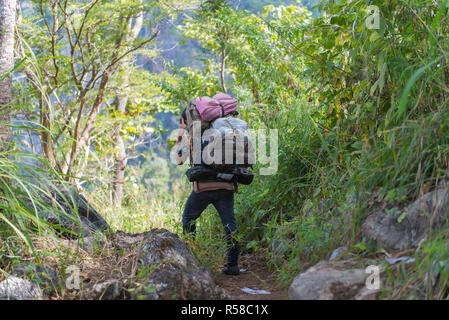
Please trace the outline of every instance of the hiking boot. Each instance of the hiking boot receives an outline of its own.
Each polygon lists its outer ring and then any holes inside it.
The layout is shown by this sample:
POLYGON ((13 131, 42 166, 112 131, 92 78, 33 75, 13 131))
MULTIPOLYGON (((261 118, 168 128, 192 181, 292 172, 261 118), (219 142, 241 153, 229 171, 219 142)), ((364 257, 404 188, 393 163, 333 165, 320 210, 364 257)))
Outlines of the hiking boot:
POLYGON ((227 267, 223 268, 222 273, 228 275, 238 275, 240 271, 239 267, 236 265, 234 266, 225 266, 227 267))
POLYGON ((227 256, 227 261, 226 265, 229 266, 237 266, 238 264, 239 252, 239 248, 238 244, 234 244, 233 246, 228 249, 227 256))

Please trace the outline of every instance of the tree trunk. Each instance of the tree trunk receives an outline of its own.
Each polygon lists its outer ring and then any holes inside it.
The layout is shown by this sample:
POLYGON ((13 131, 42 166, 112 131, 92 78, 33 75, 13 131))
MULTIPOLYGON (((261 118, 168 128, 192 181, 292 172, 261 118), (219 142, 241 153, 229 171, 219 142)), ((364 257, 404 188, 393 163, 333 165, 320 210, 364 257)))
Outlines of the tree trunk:
POLYGON ((221 61, 220 78, 221 85, 223 93, 227 93, 227 89, 225 83, 225 68, 226 52, 226 48, 227 47, 223 46, 222 51, 221 61))
MULTIPOLYGON (((127 161, 125 146, 123 139, 120 133, 122 127, 122 123, 119 123, 115 129, 116 131, 116 148, 118 149, 117 154, 115 160, 115 168, 113 184, 113 195, 112 193, 114 207, 121 207, 121 204, 123 196, 123 191, 124 177, 127 161)), ((117 101, 116 110, 121 113, 125 111, 128 98, 125 96, 121 96, 117 95, 117 101)))
MULTIPOLYGON (((120 132, 123 124, 120 121, 115 128, 116 134, 116 145, 117 153, 115 159, 115 169, 113 181, 113 189, 112 194, 114 206, 121 207, 123 196, 123 188, 125 171, 127 164, 127 156, 124 142, 120 132)), ((126 58, 121 61, 120 67, 123 68, 123 75, 121 81, 122 83, 118 91, 116 99, 116 111, 122 114, 125 112, 128 99, 127 88, 129 85, 129 69, 132 62, 132 58, 126 58)), ((129 32, 126 42, 131 43, 136 39, 142 28, 143 24, 143 12, 141 12, 134 18, 134 24, 133 28, 130 21, 129 32)))
POLYGON ((16 0, 0 0, 0 151, 4 151, 11 138, 11 127, 5 125, 3 124, 11 122, 10 106, 9 105, 12 100, 12 74, 4 78, 4 75, 12 70, 14 66, 14 34, 15 24, 16 0))

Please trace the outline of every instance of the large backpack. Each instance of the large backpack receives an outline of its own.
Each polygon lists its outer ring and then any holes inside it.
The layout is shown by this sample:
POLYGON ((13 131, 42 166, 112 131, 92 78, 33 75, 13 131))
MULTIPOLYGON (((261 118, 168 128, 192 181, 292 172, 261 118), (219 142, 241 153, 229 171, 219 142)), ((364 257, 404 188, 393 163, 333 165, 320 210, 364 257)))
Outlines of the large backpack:
MULTIPOLYGON (((195 103, 191 102, 186 110, 187 128, 190 135, 190 159, 192 167, 194 166, 193 159, 192 136, 193 124, 195 120, 201 122, 201 158, 203 161, 203 152, 206 152, 206 158, 207 163, 203 162, 199 166, 212 169, 219 173, 235 174, 237 183, 250 184, 252 181, 252 173, 246 169, 255 163, 255 155, 254 148, 248 135, 248 124, 244 121, 233 116, 238 115, 237 108, 237 100, 226 94, 217 94, 213 98, 203 97, 196 99, 195 103), (217 162, 213 161, 215 156, 214 151, 208 154, 209 150, 217 150, 219 142, 221 144, 222 156, 217 162), (204 137, 203 134, 208 129, 213 129, 213 135, 204 137), (233 156, 229 157, 231 151, 233 156)), ((203 172, 198 169, 191 169, 192 172, 199 173, 203 172)), ((194 177, 198 177, 201 174, 195 174, 194 177)), ((190 181, 190 172, 188 175, 190 181)))
POLYGON ((231 173, 237 168, 247 168, 255 164, 255 153, 253 145, 248 133, 249 128, 247 123, 241 119, 230 116, 225 116, 227 117, 219 118, 212 122, 210 129, 211 135, 203 135, 203 141, 202 156, 205 164, 220 172, 231 173), (221 157, 214 152, 220 152, 221 148, 221 157))

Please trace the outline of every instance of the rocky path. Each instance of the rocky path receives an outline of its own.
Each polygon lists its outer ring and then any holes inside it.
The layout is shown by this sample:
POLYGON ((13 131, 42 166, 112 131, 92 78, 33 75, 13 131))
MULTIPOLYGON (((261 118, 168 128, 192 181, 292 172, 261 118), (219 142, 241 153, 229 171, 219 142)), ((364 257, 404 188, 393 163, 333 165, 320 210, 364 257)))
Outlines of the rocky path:
MULTIPOLYGON (((184 242, 175 234, 164 229, 154 229, 138 234, 129 234, 119 231, 111 233, 107 224, 82 196, 74 194, 73 198, 78 207, 79 225, 67 218, 73 212, 68 206, 62 207, 66 214, 42 210, 47 220, 73 232, 43 240, 34 246, 42 251, 52 252, 58 250, 65 256, 77 256, 76 266, 79 270, 78 279, 82 289, 70 288, 62 275, 59 259, 47 259, 44 266, 23 263, 14 265, 9 276, 0 278, 0 299, 73 299, 110 300, 129 299, 138 300, 189 299, 280 300, 289 299, 296 300, 379 299, 384 289, 375 284, 388 279, 385 273, 386 265, 390 271, 395 264, 398 272, 406 267, 413 271, 417 259, 415 249, 429 237, 431 231, 444 230, 449 222, 449 198, 446 185, 425 194, 406 206, 390 208, 381 203, 371 208, 370 213, 362 225, 361 236, 369 241, 375 240, 379 250, 368 254, 368 250, 361 255, 350 245, 336 249, 327 260, 323 260, 297 275, 287 289, 279 287, 279 282, 275 274, 267 268, 266 260, 261 256, 252 254, 242 255, 239 268, 244 269, 238 276, 229 276, 207 270, 192 254, 184 242), (245 292, 245 288, 257 294, 245 292), (256 290, 265 290, 265 294, 256 290)), ((410 292, 415 296, 427 298, 425 287, 422 292, 410 292)), ((437 269, 432 280, 436 284, 441 277, 437 269)), ((438 296, 446 296, 446 291, 442 291, 438 296)), ((398 293, 402 296, 406 287, 398 293)))
POLYGON ((235 276, 228 276, 221 273, 215 273, 214 276, 216 283, 227 291, 231 299, 236 300, 283 300, 287 299, 287 291, 278 287, 279 282, 276 278, 276 275, 269 271, 266 262, 263 258, 252 255, 243 255, 240 260, 240 268, 246 270, 235 276), (270 294, 252 294, 244 292, 241 289, 246 287, 255 290, 264 290, 270 292, 270 294))

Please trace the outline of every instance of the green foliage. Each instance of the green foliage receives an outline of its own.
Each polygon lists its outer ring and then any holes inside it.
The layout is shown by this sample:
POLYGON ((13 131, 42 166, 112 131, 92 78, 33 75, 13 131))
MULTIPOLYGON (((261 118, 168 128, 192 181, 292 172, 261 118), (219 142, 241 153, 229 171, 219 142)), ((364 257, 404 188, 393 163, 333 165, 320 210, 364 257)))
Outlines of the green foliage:
POLYGON ((153 83, 161 88, 161 90, 165 95, 166 99, 163 103, 170 105, 176 105, 178 110, 182 111, 182 106, 184 106, 195 97, 208 95, 219 90, 219 84, 216 76, 218 68, 211 60, 207 59, 204 62, 205 66, 204 71, 185 67, 178 69, 170 67, 173 71, 172 75, 164 74, 156 78, 153 83))
MULTIPOLYGON (((22 261, 24 256, 31 255, 38 263, 42 263, 47 254, 42 250, 35 250, 35 239, 39 237, 54 237, 56 233, 70 234, 74 232, 63 227, 50 223, 44 219, 45 212, 51 212, 55 215, 72 222, 76 225, 79 221, 76 214, 69 216, 59 203, 51 204, 44 200, 53 198, 51 190, 57 190, 63 186, 69 187, 58 173, 51 169, 47 161, 37 156, 16 151, 2 152, 0 156, 0 263, 0 269, 8 269, 12 265, 22 261)), ((78 212, 76 205, 72 203, 71 199, 64 198, 68 207, 73 209, 73 213, 78 212)), ((54 250, 53 255, 61 252, 54 250)))
POLYGON ((257 176, 254 183, 237 196, 236 212, 244 239, 251 250, 260 246, 268 248, 268 255, 275 264, 279 264, 279 254, 284 258, 283 274, 287 280, 308 263, 327 257, 331 249, 345 242, 353 242, 365 214, 367 194, 373 193, 391 203, 405 202, 416 197, 423 186, 428 187, 447 177, 448 136, 447 85, 448 68, 447 7, 444 1, 341 1, 322 1, 319 7, 321 14, 313 18, 311 12, 301 6, 267 6, 257 15, 244 10, 237 11, 223 2, 213 3, 213 10, 199 10, 195 19, 186 21, 182 28, 186 36, 196 39, 220 63, 225 52, 226 87, 239 99, 243 117, 255 128, 279 128, 279 170, 276 175, 268 177, 257 176), (380 24, 377 30, 368 28, 368 5, 376 5, 379 9, 380 24), (324 209, 309 215, 311 208, 324 202, 328 203, 324 209), (351 215, 349 226, 344 222, 351 215), (324 240, 323 235, 329 235, 329 241, 324 240), (352 196, 356 201, 347 202, 352 196), (338 210, 345 213, 338 217, 338 210), (272 248, 281 248, 281 253, 272 248))
POLYGON ((169 168, 166 160, 160 157, 153 155, 149 160, 143 163, 141 168, 142 174, 140 183, 144 185, 149 191, 151 190, 161 192, 168 191, 168 185, 170 177, 169 168))
POLYGON ((18 27, 20 56, 27 62, 21 69, 26 75, 27 94, 22 99, 21 103, 31 106, 26 115, 45 129, 40 138, 43 152, 55 169, 64 174, 69 174, 68 179, 88 173, 99 179, 105 179, 104 173, 86 169, 90 165, 97 166, 99 161, 109 165, 120 151, 117 145, 117 134, 124 139, 126 148, 132 150, 141 142, 138 138, 152 132, 148 127, 154 120, 155 112, 172 110, 174 105, 162 104, 160 87, 149 85, 154 77, 146 70, 134 68, 134 58, 151 59, 158 55, 158 51, 148 45, 153 44, 161 22, 174 16, 170 1, 166 2, 133 0, 113 1, 94 1, 88 4, 83 1, 30 1, 24 7, 18 27), (118 92, 127 99, 125 112, 115 112, 118 92), (139 16, 144 20, 139 37, 130 35, 137 32, 139 16), (91 144, 96 147, 89 151, 91 144))

